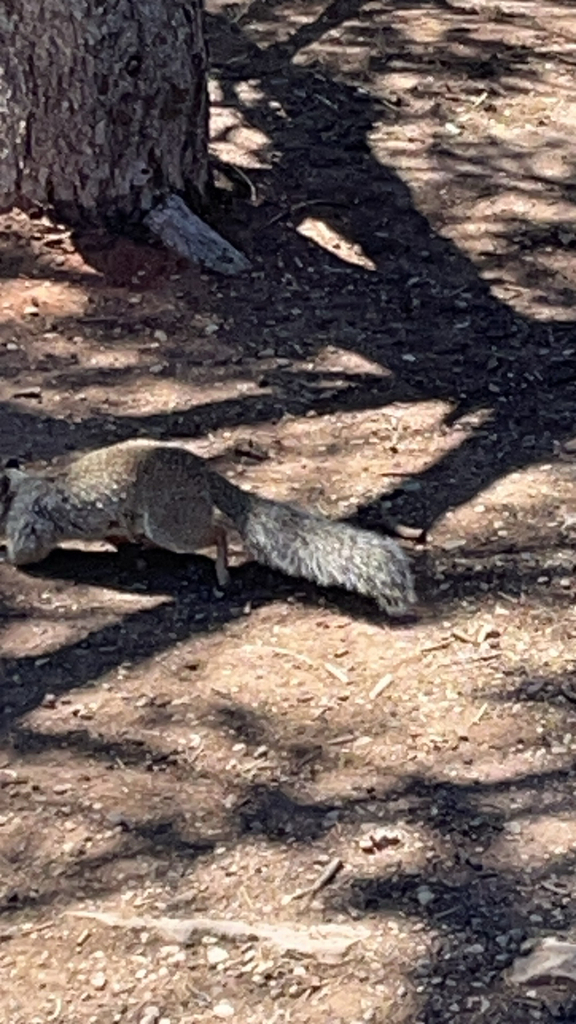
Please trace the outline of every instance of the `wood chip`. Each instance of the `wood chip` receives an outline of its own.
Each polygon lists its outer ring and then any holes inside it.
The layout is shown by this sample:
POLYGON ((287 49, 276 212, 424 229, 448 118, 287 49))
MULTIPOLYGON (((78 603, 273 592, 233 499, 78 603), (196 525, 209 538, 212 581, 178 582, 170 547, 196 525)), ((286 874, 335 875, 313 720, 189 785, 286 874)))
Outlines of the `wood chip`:
POLYGON ((375 684, 369 694, 369 698, 372 700, 376 699, 394 680, 394 676, 391 674, 386 674, 375 684))
POLYGON ((467 644, 471 644, 475 642, 474 638, 463 632, 457 629, 452 629, 452 636, 462 642, 467 644))
POLYGON ((329 662, 325 662, 324 667, 326 671, 339 681, 343 683, 349 683, 349 677, 348 673, 344 670, 336 666, 329 662))
POLYGON ((531 982, 538 979, 553 978, 569 979, 576 982, 576 944, 572 942, 562 941, 550 936, 542 939, 529 955, 518 957, 514 962, 508 974, 509 980, 517 984, 531 982))
POLYGON ((149 230, 159 238, 166 247, 194 264, 199 263, 210 269, 226 275, 234 275, 250 269, 250 263, 246 256, 238 251, 226 240, 194 214, 179 196, 168 196, 145 217, 145 223, 149 230))

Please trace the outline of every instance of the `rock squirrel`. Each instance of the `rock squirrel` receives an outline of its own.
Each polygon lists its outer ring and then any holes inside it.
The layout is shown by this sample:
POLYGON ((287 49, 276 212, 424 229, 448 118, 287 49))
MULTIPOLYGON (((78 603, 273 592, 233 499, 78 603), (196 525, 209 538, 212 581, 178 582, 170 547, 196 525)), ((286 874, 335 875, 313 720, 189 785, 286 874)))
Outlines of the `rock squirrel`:
POLYGON ((248 552, 258 561, 294 577, 306 578, 322 586, 338 586, 371 598, 390 615, 404 615, 416 600, 408 558, 398 544, 390 538, 317 516, 303 510, 244 491, 211 468, 202 458, 175 443, 138 439, 120 443, 82 455, 61 470, 36 472, 19 469, 15 460, 9 460, 0 476, 0 528, 6 539, 8 561, 19 566, 41 561, 63 540, 107 540, 116 544, 124 542, 146 543, 184 555, 215 544, 217 550, 216 571, 219 586, 226 586, 229 579, 227 564, 227 534, 232 527, 239 533, 248 552))

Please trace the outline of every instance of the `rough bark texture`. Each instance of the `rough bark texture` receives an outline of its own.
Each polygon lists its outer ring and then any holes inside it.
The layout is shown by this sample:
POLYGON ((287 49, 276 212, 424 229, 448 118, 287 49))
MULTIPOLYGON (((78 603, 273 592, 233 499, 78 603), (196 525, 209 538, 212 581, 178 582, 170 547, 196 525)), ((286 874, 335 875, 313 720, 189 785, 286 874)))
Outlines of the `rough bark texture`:
POLYGON ((207 55, 202 26, 202 0, 0 0, 0 206, 51 206, 59 216, 74 224, 91 223, 115 226, 141 219, 159 199, 176 191, 197 206, 205 194, 208 181, 208 107, 206 87, 207 55))
POLYGON ((206 267, 228 276, 234 275, 250 268, 249 260, 216 232, 191 212, 178 196, 170 196, 153 210, 145 219, 144 224, 163 241, 165 246, 194 263, 201 263, 206 267))

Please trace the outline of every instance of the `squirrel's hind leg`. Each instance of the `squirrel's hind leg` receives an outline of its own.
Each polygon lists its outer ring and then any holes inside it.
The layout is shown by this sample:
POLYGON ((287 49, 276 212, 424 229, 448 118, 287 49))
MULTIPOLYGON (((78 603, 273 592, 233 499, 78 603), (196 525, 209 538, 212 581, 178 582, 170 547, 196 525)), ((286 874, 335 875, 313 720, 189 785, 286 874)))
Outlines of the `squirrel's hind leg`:
POLYGON ((196 551, 216 545, 217 555, 215 568, 218 585, 224 589, 229 583, 227 536, 225 526, 212 520, 212 509, 210 504, 197 499, 194 504, 188 503, 181 512, 180 521, 175 518, 179 508, 148 508, 143 517, 143 534, 147 541, 151 544, 178 554, 191 554, 196 551))

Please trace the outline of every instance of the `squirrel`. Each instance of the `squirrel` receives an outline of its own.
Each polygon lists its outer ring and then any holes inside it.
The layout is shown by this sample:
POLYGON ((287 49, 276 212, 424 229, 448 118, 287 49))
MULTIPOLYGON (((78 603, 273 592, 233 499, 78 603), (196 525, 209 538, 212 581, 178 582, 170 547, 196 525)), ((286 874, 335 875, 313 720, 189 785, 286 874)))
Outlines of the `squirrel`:
POLYGON ((21 469, 17 460, 9 459, 0 475, 0 531, 6 539, 7 560, 18 567, 42 561, 60 542, 70 540, 104 540, 117 545, 127 542, 163 548, 182 555, 213 546, 217 547, 216 576, 220 588, 229 583, 227 535, 232 528, 238 532, 248 552, 259 562, 294 577, 305 578, 322 586, 338 586, 373 599, 389 615, 404 615, 416 601, 408 557, 393 539, 315 515, 295 507, 245 491, 211 468, 205 460, 176 443, 135 438, 81 455, 59 470, 34 472, 21 469))

